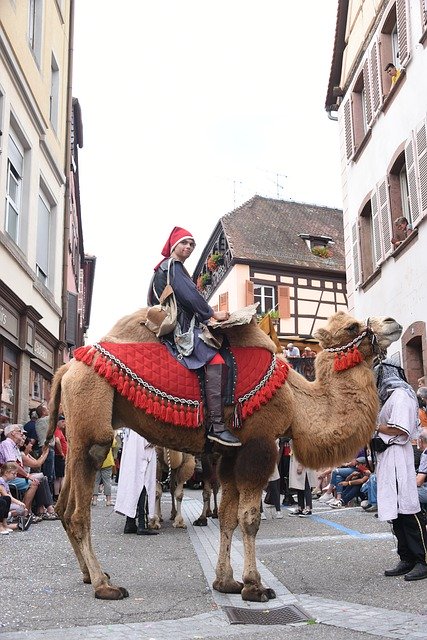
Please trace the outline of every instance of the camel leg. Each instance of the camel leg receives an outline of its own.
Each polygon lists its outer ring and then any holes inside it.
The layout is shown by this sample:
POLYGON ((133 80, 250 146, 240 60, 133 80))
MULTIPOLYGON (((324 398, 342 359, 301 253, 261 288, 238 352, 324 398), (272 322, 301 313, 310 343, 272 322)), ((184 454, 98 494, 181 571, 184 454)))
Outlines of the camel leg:
POLYGON ((222 491, 221 500, 219 508, 220 540, 218 559, 216 569, 216 578, 213 583, 213 588, 218 591, 224 593, 241 593, 244 585, 240 582, 234 580, 233 571, 230 561, 232 537, 238 523, 238 511, 239 499, 238 490, 234 478, 233 469, 235 456, 230 456, 230 458, 223 458, 221 465, 221 481, 222 491))
POLYGON ((212 491, 210 483, 208 480, 204 480, 202 496, 203 498, 203 507, 201 515, 193 522, 193 526, 207 526, 207 518, 211 515, 210 508, 210 503, 212 491))
POLYGON ((241 593, 243 600, 258 602, 265 602, 276 597, 276 595, 273 589, 263 587, 260 575, 257 569, 255 542, 260 523, 260 505, 262 493, 262 487, 257 491, 251 489, 249 490, 241 489, 238 510, 238 521, 242 532, 244 551, 244 562, 243 579, 244 587, 241 593))
POLYGON ((182 515, 182 503, 184 492, 183 482, 178 482, 175 484, 175 488, 172 494, 172 499, 176 506, 175 511, 175 515, 173 525, 174 528, 181 528, 185 529, 187 528, 182 515))
POLYGON ((83 452, 81 456, 67 461, 67 474, 72 480, 66 485, 64 495, 62 491, 56 508, 77 558, 83 574, 83 582, 92 584, 95 591, 95 597, 102 599, 122 599, 129 595, 126 589, 112 585, 109 580, 109 576, 103 571, 94 553, 91 540, 91 514, 90 507, 92 490, 96 472, 96 468, 88 464, 87 458, 83 452))

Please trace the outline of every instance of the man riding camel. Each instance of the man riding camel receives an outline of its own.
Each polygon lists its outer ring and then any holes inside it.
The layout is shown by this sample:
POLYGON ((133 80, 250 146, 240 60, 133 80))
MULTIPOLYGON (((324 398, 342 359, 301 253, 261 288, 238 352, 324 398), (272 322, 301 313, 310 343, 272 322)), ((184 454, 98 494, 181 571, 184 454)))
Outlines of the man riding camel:
POLYGON ((227 376, 227 367, 224 360, 216 348, 205 343, 201 338, 202 330, 200 323, 206 324, 209 320, 222 321, 229 319, 228 311, 214 311, 199 292, 184 266, 184 262, 190 257, 195 247, 195 242, 191 233, 180 227, 174 227, 162 251, 164 258, 155 268, 148 294, 148 304, 151 306, 159 303, 161 295, 169 280, 174 292, 177 304, 177 325, 174 331, 161 338, 174 357, 190 370, 205 368, 205 387, 208 412, 208 439, 223 445, 236 447, 241 445, 239 439, 226 428, 224 420, 224 405, 223 390, 227 376))

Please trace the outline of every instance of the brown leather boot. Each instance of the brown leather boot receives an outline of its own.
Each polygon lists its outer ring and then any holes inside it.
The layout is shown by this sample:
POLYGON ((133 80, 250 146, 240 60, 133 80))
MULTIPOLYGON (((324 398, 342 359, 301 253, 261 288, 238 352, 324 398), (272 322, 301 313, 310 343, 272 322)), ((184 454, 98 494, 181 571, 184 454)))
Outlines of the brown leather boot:
POLYGON ((223 380, 226 364, 208 364, 205 368, 206 373, 205 380, 205 385, 208 416, 208 424, 209 426, 207 438, 220 444, 234 447, 241 446, 240 440, 226 428, 224 418, 224 404, 222 392, 223 380))

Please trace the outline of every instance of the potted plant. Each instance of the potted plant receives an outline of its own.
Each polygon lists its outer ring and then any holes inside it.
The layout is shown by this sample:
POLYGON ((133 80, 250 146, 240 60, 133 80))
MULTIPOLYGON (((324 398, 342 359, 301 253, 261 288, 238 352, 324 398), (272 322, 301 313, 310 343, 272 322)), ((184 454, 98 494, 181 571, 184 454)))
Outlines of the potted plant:
POLYGON ((328 258, 332 256, 332 252, 331 251, 328 247, 324 246, 316 246, 311 249, 312 254, 316 256, 324 258, 328 258))
POLYGON ((223 262, 223 254, 218 252, 215 252, 208 257, 207 262, 207 266, 210 271, 215 271, 223 262))
POLYGON ((197 289, 200 291, 204 290, 208 284, 209 285, 211 282, 211 277, 210 273, 202 273, 202 274, 198 276, 196 283, 197 289))

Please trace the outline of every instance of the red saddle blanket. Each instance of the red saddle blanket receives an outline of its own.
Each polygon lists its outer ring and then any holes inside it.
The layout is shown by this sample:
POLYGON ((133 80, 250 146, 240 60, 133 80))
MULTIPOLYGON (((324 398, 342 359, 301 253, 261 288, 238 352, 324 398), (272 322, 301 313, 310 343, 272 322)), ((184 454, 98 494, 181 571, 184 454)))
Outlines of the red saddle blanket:
MULTIPOLYGON (((203 397, 200 380, 196 372, 189 370, 173 357, 165 346, 159 343, 101 343, 82 347, 74 351, 74 358, 94 368, 97 373, 108 381, 117 391, 140 409, 162 421, 184 427, 198 427, 204 422, 203 397)), ((228 349, 233 357, 237 374, 234 389, 235 415, 244 419, 265 404, 286 380, 289 366, 266 349, 255 347, 232 347, 228 349)))

